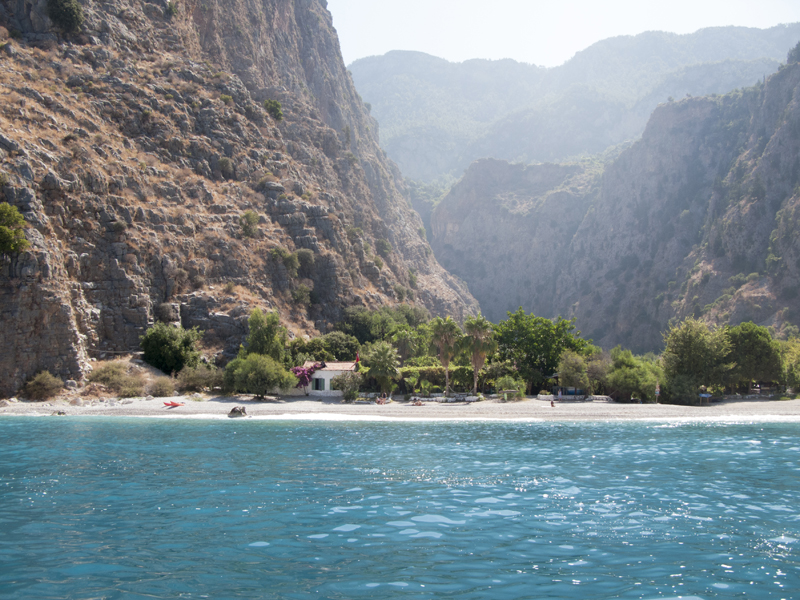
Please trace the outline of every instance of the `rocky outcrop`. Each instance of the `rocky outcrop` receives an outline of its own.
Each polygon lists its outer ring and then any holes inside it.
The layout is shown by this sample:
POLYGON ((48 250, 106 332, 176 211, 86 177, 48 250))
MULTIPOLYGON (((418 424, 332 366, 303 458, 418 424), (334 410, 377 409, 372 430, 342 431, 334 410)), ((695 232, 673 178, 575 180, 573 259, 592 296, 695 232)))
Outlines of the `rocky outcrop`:
POLYGON ((420 219, 398 191, 398 173, 377 145, 377 124, 369 117, 343 66, 329 12, 318 0, 188 0, 177 3, 177 15, 155 0, 82 2, 86 22, 80 32, 64 35, 47 19, 44 0, 0 0, 0 31, 19 31, 18 38, 0 42, 0 84, 5 102, 0 107, 0 199, 20 208, 28 224, 29 253, 0 259, 0 310, 6 335, 0 353, 0 394, 9 394, 37 371, 45 369, 66 378, 79 378, 94 356, 137 349, 140 336, 156 317, 208 330, 205 342, 213 350, 239 346, 250 307, 276 308, 294 335, 327 331, 346 305, 389 306, 403 299, 460 318, 478 308, 464 285, 440 268, 425 240, 420 219), (268 99, 280 101, 284 118, 277 122, 262 105, 268 99), (255 231, 246 236, 240 220, 247 210, 256 215, 255 231), (298 268, 284 257, 303 249, 310 251, 298 268), (378 240, 387 241, 391 250, 377 257, 378 240))
POLYGON ((653 114, 641 139, 603 168, 597 163, 593 173, 587 163, 570 167, 547 165, 526 167, 495 161, 478 161, 437 208, 432 217, 433 247, 445 267, 464 278, 488 317, 496 320, 520 306, 539 315, 577 317, 577 326, 604 348, 620 343, 637 351, 659 350, 668 324, 691 315, 719 324, 750 320, 773 328, 777 335, 796 334, 800 318, 797 292, 800 288, 800 251, 797 224, 800 191, 800 64, 785 67, 761 85, 720 97, 693 98, 661 105, 653 114), (493 293, 494 289, 509 290, 508 294, 493 293))

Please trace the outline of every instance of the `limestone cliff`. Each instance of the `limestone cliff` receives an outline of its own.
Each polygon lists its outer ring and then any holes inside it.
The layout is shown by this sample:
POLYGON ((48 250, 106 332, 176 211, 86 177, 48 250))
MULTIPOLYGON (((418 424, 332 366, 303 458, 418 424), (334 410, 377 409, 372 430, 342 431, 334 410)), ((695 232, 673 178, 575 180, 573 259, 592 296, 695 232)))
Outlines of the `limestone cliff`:
POLYGON ((180 0, 174 4, 153 0, 80 1, 86 18, 80 32, 60 33, 46 16, 46 0, 0 0, 0 36, 13 38, 0 41, 0 199, 20 208, 29 224, 30 252, 0 259, 0 312, 4 341, 0 353, 0 394, 11 393, 35 372, 45 368, 63 377, 81 377, 91 356, 137 349, 139 337, 155 318, 203 327, 210 350, 237 346, 245 330, 247 311, 253 306, 279 309, 286 325, 296 334, 325 331, 347 305, 378 306, 411 300, 437 313, 462 317, 478 308, 465 286, 438 266, 424 238, 421 221, 398 190, 399 173, 377 145, 377 124, 369 117, 344 67, 330 15, 320 0, 180 0), (240 217, 249 209, 258 219, 254 236, 244 235, 240 217), (284 118, 276 121, 261 105, 267 99, 280 101, 284 118), (299 267, 285 256, 305 248, 299 267))
POLYGON ((800 63, 783 68, 761 85, 724 96, 696 98, 660 105, 653 114, 641 139, 606 166, 590 173, 590 164, 522 166, 495 161, 476 162, 433 213, 433 246, 443 265, 466 280, 488 317, 497 320, 520 305, 540 315, 577 317, 577 326, 605 348, 621 343, 638 351, 658 350, 669 321, 695 315, 711 322, 735 324, 747 320, 774 327, 777 335, 796 333, 800 318, 797 293, 800 288, 800 248, 797 242, 800 192, 800 63))

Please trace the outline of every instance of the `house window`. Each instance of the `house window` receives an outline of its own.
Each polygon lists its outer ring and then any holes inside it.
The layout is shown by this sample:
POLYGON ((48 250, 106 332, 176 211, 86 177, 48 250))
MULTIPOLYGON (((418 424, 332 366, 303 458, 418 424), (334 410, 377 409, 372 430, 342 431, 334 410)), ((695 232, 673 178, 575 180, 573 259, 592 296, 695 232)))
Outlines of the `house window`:
POLYGON ((325 391, 325 379, 323 378, 313 378, 312 383, 312 389, 316 391, 325 391))

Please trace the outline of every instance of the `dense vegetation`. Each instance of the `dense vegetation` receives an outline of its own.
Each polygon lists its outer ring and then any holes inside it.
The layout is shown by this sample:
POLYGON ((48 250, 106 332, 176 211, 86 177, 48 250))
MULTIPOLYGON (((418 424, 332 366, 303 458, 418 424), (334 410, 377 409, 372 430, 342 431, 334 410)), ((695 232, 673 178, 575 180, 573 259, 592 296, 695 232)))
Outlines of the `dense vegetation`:
MULTIPOLYGON (((543 393, 570 387, 583 394, 607 394, 619 401, 697 404, 704 398, 730 392, 748 393, 756 382, 794 387, 800 385, 800 339, 774 340, 767 328, 747 322, 731 327, 712 327, 692 317, 671 327, 664 335, 665 348, 660 357, 650 353, 640 357, 618 346, 607 353, 581 337, 574 320, 541 318, 520 309, 495 325, 480 315, 466 319, 463 328, 450 318, 430 318, 425 312, 405 305, 372 311, 361 308, 349 308, 333 333, 308 340, 296 338, 290 342, 277 313, 254 310, 249 319, 250 332, 236 359, 228 363, 223 372, 210 365, 188 366, 177 375, 180 389, 211 389, 221 386, 228 392, 253 394, 259 398, 279 390, 308 385, 311 376, 301 367, 305 362, 353 361, 360 357, 357 372, 335 379, 333 389, 340 389, 351 402, 359 390, 405 394, 445 392, 503 392, 508 396, 543 393)), ((110 365, 92 374, 92 380, 130 389, 120 366, 110 365)), ((171 340, 176 336, 189 341, 188 332, 158 323, 142 340, 171 340), (164 336, 164 328, 173 330, 164 336)), ((187 346, 192 357, 198 335, 187 346)))

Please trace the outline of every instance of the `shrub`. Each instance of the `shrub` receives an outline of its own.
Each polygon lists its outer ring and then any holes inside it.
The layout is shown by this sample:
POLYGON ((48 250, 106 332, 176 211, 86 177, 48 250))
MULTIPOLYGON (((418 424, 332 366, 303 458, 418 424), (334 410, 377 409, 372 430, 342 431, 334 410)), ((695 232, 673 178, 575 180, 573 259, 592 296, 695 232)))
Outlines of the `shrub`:
POLYGON ((186 366, 194 366, 198 363, 200 354, 195 347, 195 343, 202 337, 202 333, 196 328, 186 330, 181 327, 175 327, 162 323, 157 323, 151 328, 141 338, 140 344, 144 353, 143 357, 146 362, 166 373, 178 372, 186 366))
POLYGON ((224 283, 223 289, 225 293, 229 294, 233 293, 233 292, 235 288, 235 283, 231 281, 224 283))
POLYGON ((226 157, 221 157, 218 162, 219 169, 223 177, 227 179, 232 179, 234 176, 234 171, 233 164, 230 158, 226 157))
POLYGON ((0 255, 6 255, 21 252, 27 249, 30 245, 24 235, 23 229, 25 225, 24 219, 17 208, 3 201, 0 205, 0 255))
POLYGON ((276 100, 268 99, 264 101, 263 105, 268 114, 276 121, 281 121, 283 117, 282 108, 280 102, 276 100))
POLYGON ((255 237, 257 230, 257 225, 259 221, 258 215, 255 211, 247 210, 240 216, 240 222, 242 229, 242 234, 246 237, 255 237))
POLYGON ((88 377, 89 381, 102 384, 115 393, 120 397, 135 397, 143 395, 144 387, 144 383, 141 375, 128 373, 128 368, 123 362, 112 362, 104 365, 94 370, 88 377))
POLYGON ((167 18, 171 18, 177 15, 178 9, 177 2, 168 1, 165 10, 165 14, 167 18))
POLYGON ((73 32, 80 28, 84 19, 82 9, 77 0, 48 0, 47 5, 47 15, 58 27, 67 32, 73 32))
POLYGON ((41 371, 25 385, 24 392, 27 398, 34 400, 44 400, 56 396, 64 385, 62 380, 54 376, 48 371, 41 371))
POLYGON ((232 104, 233 100, 232 96, 225 94, 220 95, 220 100, 227 105, 228 105, 232 104))
POLYGON ((520 398, 524 397, 525 383, 521 380, 516 379, 509 375, 506 375, 499 378, 496 383, 497 390, 498 392, 510 390, 515 390, 511 397, 520 398))
POLYGON ((376 240, 375 245, 376 251, 381 257, 386 258, 391 253, 393 249, 389 241, 383 238, 376 240))
POLYGON ((335 390, 340 390, 343 394, 343 399, 347 402, 352 402, 357 398, 359 388, 363 378, 361 374, 356 372, 345 372, 333 378, 331 382, 331 388, 335 390))
POLYGON ((237 393, 248 393, 262 398, 275 389, 287 390, 296 384, 296 377, 284 369, 282 365, 270 357, 258 354, 250 354, 245 357, 235 359, 226 366, 224 377, 224 387, 226 391, 237 393))
POLYGON ((311 289, 304 284, 300 284, 296 289, 292 291, 292 298, 295 304, 307 306, 311 300, 311 289))
POLYGON ((290 276, 296 277, 300 262, 297 253, 290 253, 287 249, 280 247, 271 249, 271 255, 278 260, 282 261, 290 276))
POLYGON ((215 366, 202 363, 195 367, 185 367, 177 374, 178 388, 182 391, 193 391, 198 392, 206 389, 213 390, 214 388, 221 387, 223 383, 223 372, 215 366))
POLYGON ((415 271, 411 268, 408 275, 410 288, 417 289, 418 283, 417 277, 415 271))
POLYGON ((166 376, 162 376, 157 378, 152 382, 151 382, 147 389, 148 393, 149 394, 155 397, 170 397, 174 395, 175 391, 175 384, 173 379, 166 376))
POLYGON ((374 256, 374 263, 379 270, 383 268, 384 264, 382 259, 378 256, 374 256))
POLYGON ((313 266, 315 261, 314 253, 311 249, 303 248, 296 251, 296 254, 298 259, 299 267, 305 272, 309 272, 313 266))

